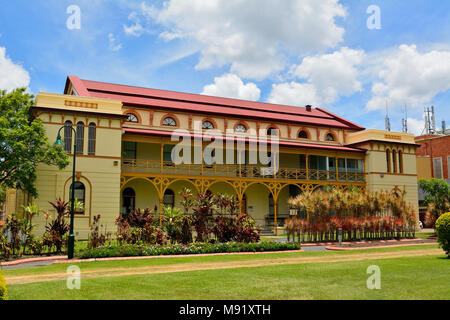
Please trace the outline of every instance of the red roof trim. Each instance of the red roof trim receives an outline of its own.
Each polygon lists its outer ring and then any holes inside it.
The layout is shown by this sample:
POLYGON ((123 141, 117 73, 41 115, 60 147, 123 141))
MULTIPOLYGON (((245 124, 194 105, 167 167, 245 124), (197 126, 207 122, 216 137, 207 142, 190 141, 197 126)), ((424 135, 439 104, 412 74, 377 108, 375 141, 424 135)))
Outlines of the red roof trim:
POLYGON ((69 86, 70 82, 72 84, 79 96, 90 97, 92 97, 91 96, 88 90, 81 79, 75 76, 68 76, 67 81, 66 79, 66 84, 64 92, 66 94, 68 94, 69 86))
POLYGON ((329 111, 322 108, 316 108, 316 109, 321 111, 337 119, 341 122, 353 127, 357 128, 361 130, 365 130, 365 128, 360 126, 357 124, 341 117, 329 111))
MULTIPOLYGON (((302 143, 283 141, 279 141, 279 146, 294 147, 299 147, 319 149, 323 149, 337 151, 357 152, 364 153, 368 150, 358 148, 339 146, 326 145, 314 144, 302 143)), ((173 132, 169 131, 164 131, 148 129, 144 129, 124 128, 125 133, 138 134, 147 135, 166 136, 164 137, 172 136, 173 132)), ((196 134, 188 133, 190 134, 180 134, 180 136, 188 136, 195 139, 200 139, 204 137, 208 137, 208 135, 204 135, 196 134)), ((234 137, 234 141, 258 142, 254 139, 234 137)), ((223 136, 224 140, 229 140, 229 137, 223 136)))

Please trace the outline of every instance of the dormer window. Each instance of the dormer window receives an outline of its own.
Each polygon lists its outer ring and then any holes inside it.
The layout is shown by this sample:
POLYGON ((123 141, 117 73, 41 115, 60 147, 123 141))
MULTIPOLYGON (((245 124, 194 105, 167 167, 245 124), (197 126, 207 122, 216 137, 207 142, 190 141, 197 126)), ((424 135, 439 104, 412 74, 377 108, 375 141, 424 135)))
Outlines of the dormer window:
POLYGON ((209 121, 204 121, 202 127, 203 130, 209 130, 214 129, 214 125, 209 121))
POLYGON ((136 115, 130 113, 128 114, 127 115, 127 120, 125 121, 132 123, 139 123, 139 121, 136 115))
POLYGON ((162 126, 176 127, 177 125, 177 123, 174 118, 170 117, 166 117, 168 118, 165 118, 162 124, 164 125, 162 126))
POLYGON ((240 133, 245 133, 247 132, 247 128, 243 125, 242 124, 238 124, 235 129, 235 132, 240 133))
POLYGON ((270 136, 278 136, 278 132, 279 130, 273 127, 269 128, 267 131, 267 135, 270 136))
POLYGON ((308 139, 308 135, 306 131, 303 130, 299 132, 298 137, 298 138, 303 139, 308 139))

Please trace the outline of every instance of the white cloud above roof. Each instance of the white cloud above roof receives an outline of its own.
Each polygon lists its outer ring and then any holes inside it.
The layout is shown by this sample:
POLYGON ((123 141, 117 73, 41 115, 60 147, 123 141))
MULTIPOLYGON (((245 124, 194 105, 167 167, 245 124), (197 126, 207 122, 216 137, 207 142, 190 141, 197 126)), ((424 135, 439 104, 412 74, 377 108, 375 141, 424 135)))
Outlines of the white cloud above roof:
POLYGON ((311 84, 302 84, 294 82, 289 83, 274 84, 268 100, 269 103, 282 104, 286 105, 299 106, 311 105, 316 106, 320 106, 323 102, 322 98, 318 94, 317 90, 315 86, 311 84))
POLYGON ((206 95, 222 97, 231 98, 241 99, 245 100, 258 101, 260 97, 261 91, 255 83, 249 83, 245 84, 237 75, 233 74, 226 74, 220 77, 216 77, 213 84, 206 85, 203 90, 202 94, 206 95))
POLYGON ((269 98, 269 102, 278 103, 300 105, 310 104, 313 105, 330 104, 338 100, 340 96, 350 96, 362 90, 362 84, 358 79, 360 72, 358 69, 363 62, 365 55, 364 51, 360 50, 355 50, 344 47, 338 51, 328 54, 321 54, 304 58, 301 64, 291 68, 293 75, 299 79, 306 80, 306 83, 292 82, 273 85, 272 92, 269 98))
POLYGON ((433 50, 422 53, 418 51, 416 45, 401 45, 395 50, 380 58, 378 70, 378 81, 375 81, 372 86, 372 99, 368 102, 366 106, 368 110, 384 110, 386 105, 386 98, 391 106, 406 106, 416 108, 424 107, 424 105, 431 102, 435 96, 450 89, 450 51, 440 50, 433 50))
POLYGON ((335 23, 335 19, 339 17, 345 17, 346 11, 337 0, 291 0, 287 1, 271 0, 193 0, 189 1, 179 0, 170 0, 165 3, 161 10, 143 5, 141 13, 165 28, 160 36, 167 40, 179 38, 197 42, 200 46, 201 56, 196 69, 207 69, 212 67, 230 65, 230 71, 244 78, 261 80, 273 73, 285 69, 287 53, 297 55, 316 50, 324 50, 335 47, 343 40, 344 30, 335 23))

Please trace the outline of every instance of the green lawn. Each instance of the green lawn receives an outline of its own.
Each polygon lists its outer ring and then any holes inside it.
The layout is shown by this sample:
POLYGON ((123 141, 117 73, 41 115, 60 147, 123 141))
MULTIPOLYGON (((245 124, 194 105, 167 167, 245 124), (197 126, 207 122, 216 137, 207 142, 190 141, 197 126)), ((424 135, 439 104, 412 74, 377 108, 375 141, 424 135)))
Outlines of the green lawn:
POLYGON ((307 299, 450 299, 450 260, 432 256, 433 257, 420 257, 338 263, 321 263, 221 270, 184 272, 165 274, 126 276, 114 278, 100 278, 83 280, 81 290, 67 290, 64 281, 8 286, 10 299, 163 299, 307 299), (382 290, 367 290, 366 283, 368 276, 366 272, 367 267, 372 264, 381 267, 382 290))
MULTIPOLYGON (((139 267, 161 265, 167 265, 187 263, 217 262, 260 259, 271 259, 302 256, 322 256, 345 255, 352 255, 368 251, 366 250, 355 250, 353 251, 317 252, 300 252, 296 253, 288 252, 284 252, 269 254, 230 255, 208 256, 193 256, 174 258, 163 257, 159 258, 131 260, 119 261, 85 262, 72 264, 78 266, 83 270, 96 270, 106 268, 135 267, 139 267)), ((54 272, 65 272, 68 266, 67 264, 55 264, 50 266, 31 268, 3 270, 5 276, 12 276, 34 274, 42 274, 54 272)), ((386 248, 375 248, 368 250, 371 252, 387 252, 400 251, 421 250, 425 248, 438 248, 438 245, 428 245, 424 246, 414 246, 386 248)))
MULTIPOLYGON (((138 275, 104 278, 93 278, 82 280, 82 290, 67 290, 65 281, 58 281, 8 286, 10 299, 187 299, 405 299, 450 299, 450 260, 443 255, 432 256, 326 263, 315 263, 203 271, 196 271, 162 274, 138 275), (382 290, 368 290, 366 286, 367 275, 366 270, 369 265, 378 265, 381 269, 382 290)), ((163 258, 144 260, 101 262, 80 264, 82 270, 94 268, 128 267, 153 265, 236 260, 287 257, 294 255, 312 256, 323 255, 352 255, 358 252, 320 252, 286 253, 262 255, 226 256, 177 258, 163 258)), ((13 275, 65 271, 68 265, 56 265, 31 269, 5 270, 5 275, 13 275)), ((370 252, 408 250, 416 250, 437 247, 433 245, 400 248, 374 249, 370 252)))

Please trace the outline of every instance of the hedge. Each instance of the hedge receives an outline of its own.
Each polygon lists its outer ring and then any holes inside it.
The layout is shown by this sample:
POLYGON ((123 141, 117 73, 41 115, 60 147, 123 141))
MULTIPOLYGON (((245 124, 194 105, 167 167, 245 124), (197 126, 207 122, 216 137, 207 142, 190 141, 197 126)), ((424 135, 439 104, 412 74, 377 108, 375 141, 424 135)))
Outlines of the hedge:
POLYGON ((1 268, 0 271, 0 300, 8 300, 8 298, 6 284, 1 268))
POLYGON ((281 251, 296 250, 301 250, 301 245, 297 243, 261 242, 263 243, 221 243, 217 244, 199 243, 195 243, 187 245, 179 245, 181 244, 163 246, 155 245, 134 245, 112 246, 106 246, 94 249, 90 249, 82 250, 78 256, 82 259, 116 257, 151 256, 178 255, 211 254, 216 253, 259 252, 281 251))
POLYGON ((436 225, 436 232, 438 241, 445 252, 450 258, 450 212, 442 215, 439 218, 436 222, 435 227, 436 225))

